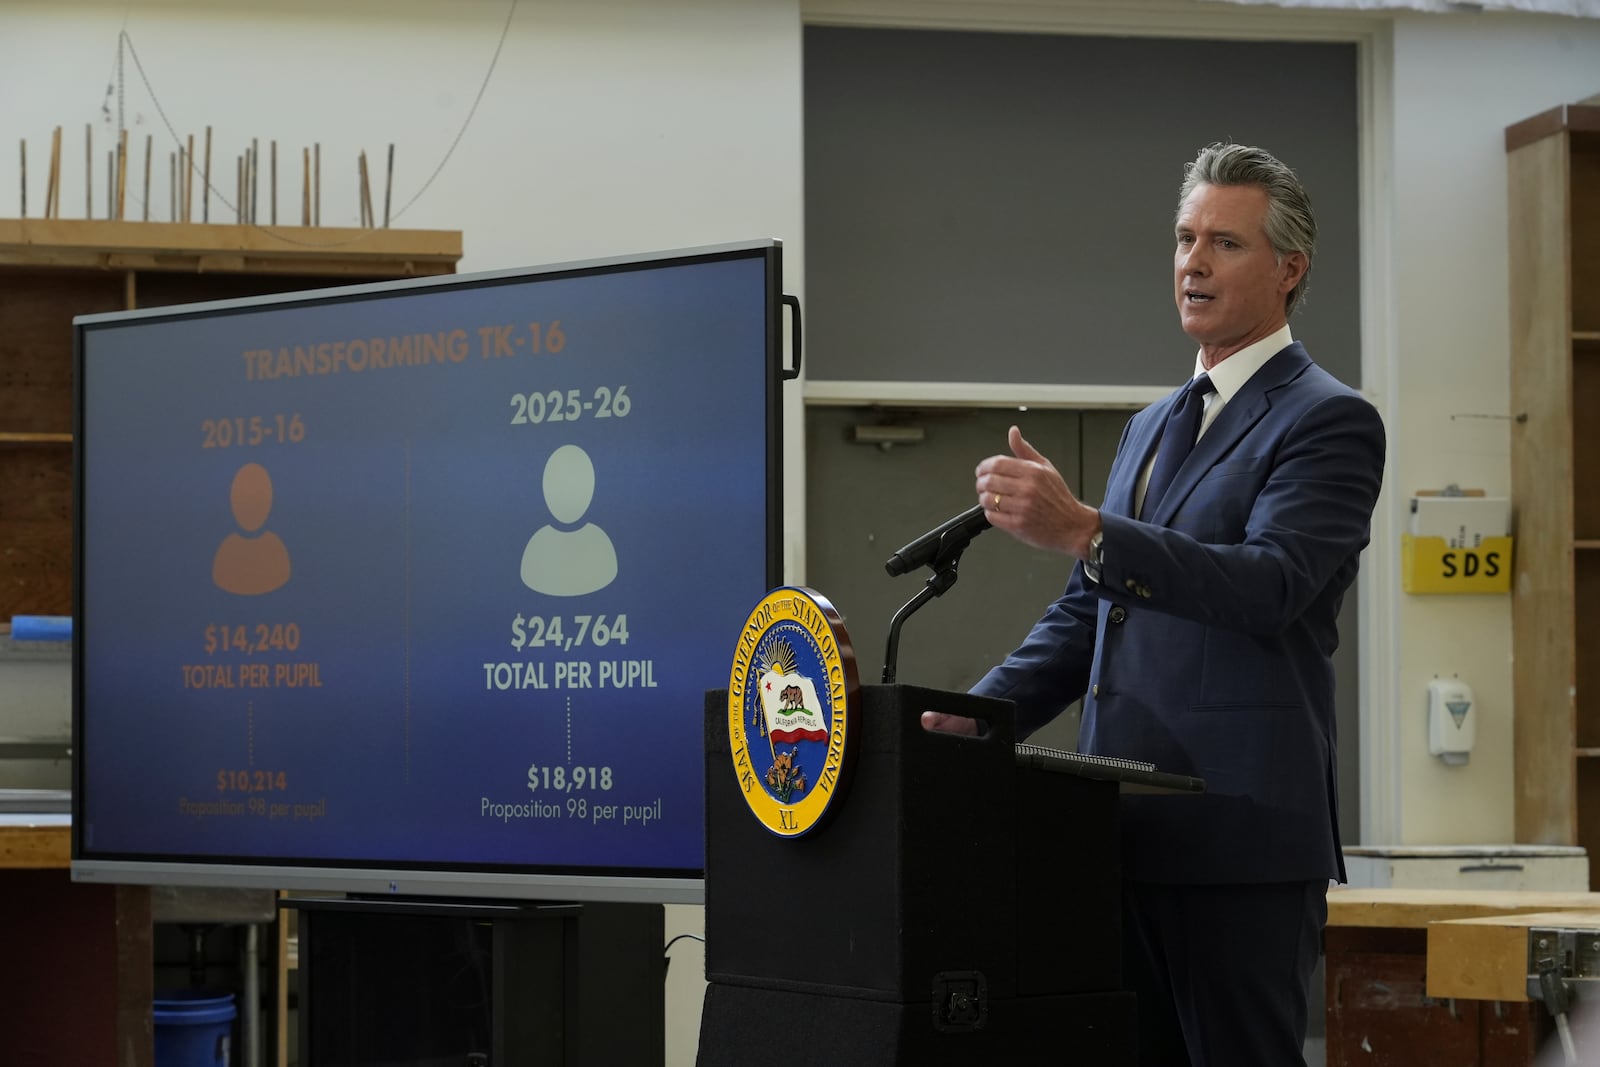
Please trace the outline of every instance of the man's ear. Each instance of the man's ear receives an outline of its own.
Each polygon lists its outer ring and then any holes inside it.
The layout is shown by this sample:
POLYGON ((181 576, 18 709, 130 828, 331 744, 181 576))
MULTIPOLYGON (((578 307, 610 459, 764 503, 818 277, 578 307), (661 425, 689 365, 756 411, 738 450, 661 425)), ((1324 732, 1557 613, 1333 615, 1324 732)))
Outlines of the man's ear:
POLYGON ((1284 258, 1281 268, 1280 293, 1286 295, 1302 280, 1308 270, 1308 258, 1304 253, 1296 251, 1290 254, 1284 258))

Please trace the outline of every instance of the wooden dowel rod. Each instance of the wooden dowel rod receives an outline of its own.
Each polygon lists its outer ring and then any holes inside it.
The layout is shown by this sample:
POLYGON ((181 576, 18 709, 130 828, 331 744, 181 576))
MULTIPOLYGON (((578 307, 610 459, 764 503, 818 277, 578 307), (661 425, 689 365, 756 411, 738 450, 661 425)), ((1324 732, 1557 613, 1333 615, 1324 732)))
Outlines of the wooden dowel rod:
POLYGON ((49 188, 47 192, 47 217, 53 218, 59 216, 60 203, 61 149, 63 132, 62 127, 58 126, 53 130, 49 188))
POLYGON ((86 218, 92 218, 92 182, 93 160, 92 137, 92 124, 86 124, 86 172, 85 176, 86 218))
POLYGON ((209 203, 211 187, 212 131, 211 126, 207 124, 205 133, 204 156, 204 166, 202 174, 202 222, 209 222, 209 203))
POLYGON ((315 143, 314 147, 313 166, 314 175, 313 194, 313 226, 320 226, 320 143, 315 143))
POLYGON ((124 128, 119 134, 119 142, 117 154, 117 182, 116 205, 116 218, 120 220, 125 218, 126 176, 127 162, 127 132, 124 128))
POLYGON ((143 198, 143 220, 149 222, 151 189, 151 165, 153 146, 153 136, 147 133, 144 173, 143 198))
POLYGON ((194 149, 194 136, 191 132, 187 137, 187 148, 184 184, 184 201, 183 210, 184 222, 192 221, 192 207, 193 193, 192 189, 195 166, 194 149))
POLYGON ((27 166, 26 141, 24 137, 21 141, 21 155, 20 174, 21 178, 20 191, 20 217, 27 218, 27 166))
POLYGON ((275 139, 270 142, 269 154, 270 158, 270 195, 269 214, 270 222, 274 227, 277 223, 278 184, 277 179, 277 144, 275 139))
POLYGON ((390 214, 392 182, 394 167, 394 144, 390 142, 388 146, 386 176, 384 202, 385 206, 384 225, 386 229, 390 227, 390 214))
POLYGON ((303 148, 302 201, 301 226, 309 226, 311 222, 311 201, 310 197, 311 177, 310 148, 303 148))
POLYGON ((0 443, 9 444, 18 444, 71 443, 73 439, 72 433, 54 432, 27 432, 7 431, 0 433, 0 443))

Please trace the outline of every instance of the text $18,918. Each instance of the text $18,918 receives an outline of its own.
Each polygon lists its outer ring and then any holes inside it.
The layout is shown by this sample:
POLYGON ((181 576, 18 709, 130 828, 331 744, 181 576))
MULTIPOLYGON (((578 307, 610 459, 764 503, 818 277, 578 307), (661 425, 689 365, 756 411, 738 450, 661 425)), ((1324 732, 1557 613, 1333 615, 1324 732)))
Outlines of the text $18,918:
POLYGON ((571 621, 578 627, 575 633, 567 633, 561 616, 548 617, 530 616, 526 618, 520 612, 511 623, 512 636, 510 642, 514 649, 550 647, 565 651, 588 644, 601 648, 613 642, 626 646, 629 637, 627 615, 621 613, 608 623, 608 616, 575 615, 571 621))
POLYGON ((545 791, 566 792, 597 789, 610 790, 613 785, 613 771, 609 766, 598 767, 578 765, 570 768, 561 765, 547 766, 533 764, 528 768, 527 785, 531 792, 545 791))
POLYGON ((298 625, 293 623, 262 624, 252 626, 216 624, 207 625, 205 632, 205 650, 209 655, 218 652, 237 652, 247 654, 272 651, 294 651, 299 648, 301 635, 298 625))

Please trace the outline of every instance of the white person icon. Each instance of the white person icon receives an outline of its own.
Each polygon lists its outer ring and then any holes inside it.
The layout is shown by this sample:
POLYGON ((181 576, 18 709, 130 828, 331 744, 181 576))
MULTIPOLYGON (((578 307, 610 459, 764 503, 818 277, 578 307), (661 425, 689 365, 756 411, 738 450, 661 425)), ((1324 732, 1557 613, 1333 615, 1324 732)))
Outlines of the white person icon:
POLYGON ((617 577, 618 563, 614 545, 606 532, 592 522, 575 527, 590 507, 595 490, 595 470, 589 455, 577 445, 563 445, 550 456, 543 473, 543 495, 552 516, 568 530, 548 524, 536 531, 527 543, 521 561, 521 580, 535 592, 553 596, 581 596, 605 588, 617 577))

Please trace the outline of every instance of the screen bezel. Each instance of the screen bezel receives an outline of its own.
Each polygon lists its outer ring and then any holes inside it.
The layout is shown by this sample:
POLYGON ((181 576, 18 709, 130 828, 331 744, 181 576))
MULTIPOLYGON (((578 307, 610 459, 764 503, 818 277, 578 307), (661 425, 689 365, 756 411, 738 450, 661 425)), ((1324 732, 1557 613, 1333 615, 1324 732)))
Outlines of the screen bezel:
MULTIPOLYGON (((394 896, 540 900, 544 899, 691 904, 704 903, 704 869, 700 868, 560 868, 536 864, 471 866, 458 863, 377 864, 369 860, 302 862, 293 857, 158 856, 87 849, 82 836, 84 802, 87 795, 84 764, 83 645, 86 626, 73 626, 72 705, 73 736, 71 874, 74 881, 125 884, 239 887, 394 896)), ((86 339, 97 329, 138 321, 154 323, 277 307, 305 307, 393 297, 408 292, 436 292, 556 278, 569 278, 736 259, 759 259, 764 263, 765 353, 766 587, 782 585, 782 454, 783 310, 781 241, 766 239, 504 270, 373 283, 201 303, 80 316, 73 320, 73 618, 83 620, 86 339)), ((752 591, 752 604, 766 591, 752 591)))

